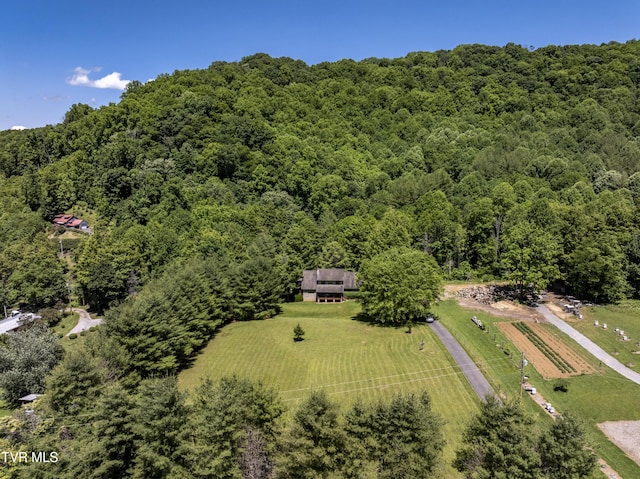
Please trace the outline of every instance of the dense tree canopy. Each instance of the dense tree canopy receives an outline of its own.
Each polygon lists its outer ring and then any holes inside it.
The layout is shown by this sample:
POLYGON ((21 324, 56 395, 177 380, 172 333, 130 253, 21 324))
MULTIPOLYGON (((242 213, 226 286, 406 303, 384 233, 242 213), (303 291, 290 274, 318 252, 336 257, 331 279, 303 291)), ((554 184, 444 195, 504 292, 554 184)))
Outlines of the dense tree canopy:
POLYGON ((454 465, 467 479, 494 478, 529 478, 533 479, 582 478, 591 477, 596 469, 597 461, 594 453, 590 446, 583 426, 573 414, 567 413, 560 417, 546 430, 539 431, 534 425, 533 418, 524 411, 519 403, 511 402, 502 405, 495 398, 491 398, 483 404, 480 412, 468 425, 464 433, 462 446, 457 450, 454 465))
POLYGON ((26 330, 9 334, 4 344, 0 345, 0 389, 3 399, 15 405, 21 397, 31 394, 44 392, 46 376, 62 357, 62 349, 58 342, 57 337, 41 324, 35 324, 26 330))
MULTIPOLYGON (((1 230, 8 233, 0 240, 2 301, 38 307, 64 297, 59 277, 65 271, 37 240, 30 248, 43 259, 35 263, 22 262, 16 242, 29 242, 53 215, 80 206, 96 213, 97 233, 78 249, 74 275, 80 295, 96 309, 108 309, 159 276, 170 263, 214 253, 232 258, 240 265, 235 272, 248 279, 258 263, 250 262, 248 247, 259 238, 271 237, 273 246, 263 258, 277 263, 278 294, 291 295, 302 269, 322 265, 358 269, 362 261, 393 247, 418 248, 432 255, 447 277, 503 278, 538 288, 559 280, 576 293, 603 302, 637 294, 633 239, 638 235, 639 112, 637 102, 639 41, 624 44, 552 46, 531 50, 510 43, 503 48, 464 44, 450 51, 410 53, 405 58, 334 62, 309 66, 299 61, 259 54, 232 63, 216 62, 204 70, 179 71, 127 89, 119 103, 98 109, 74 104, 61 124, 32 130, 0 132, 1 230), (611 264, 623 265, 621 273, 608 271, 611 264)), ((254 315, 245 296, 236 306, 239 315, 254 315)))
MULTIPOLYGON (((409 53, 404 58, 347 60, 310 66, 300 61, 257 54, 235 62, 214 62, 207 69, 176 71, 146 83, 132 82, 117 103, 95 109, 83 104, 72 105, 60 124, 28 130, 0 132, 0 301, 3 306, 37 309, 70 299, 105 314, 106 325, 98 343, 67 356, 49 377, 50 396, 44 414, 49 432, 36 431, 19 444, 46 451, 61 443, 70 451, 54 472, 33 464, 21 470, 29 477, 81 477, 89 469, 97 477, 189 477, 184 461, 206 451, 213 459, 198 464, 203 478, 212 471, 225 477, 277 474, 283 477, 356 477, 356 463, 386 476, 409 477, 432 467, 434 458, 423 446, 425 439, 440 448, 439 435, 405 428, 412 441, 391 452, 384 441, 399 440, 387 423, 435 424, 423 398, 400 398, 391 404, 355 409, 343 416, 322 393, 308 398, 280 438, 270 425, 279 413, 261 388, 231 381, 224 386, 202 386, 211 399, 189 404, 168 377, 185 367, 221 326, 233 321, 271 318, 281 300, 294 298, 303 269, 341 266, 360 273, 363 307, 373 320, 395 325, 422 318, 436 299, 443 280, 508 280, 521 290, 561 286, 580 297, 603 303, 640 296, 640 73, 640 41, 619 44, 543 47, 463 45, 447 51, 409 53), (50 223, 58 212, 86 216, 94 232, 62 242, 50 223), (252 408, 230 408, 221 390, 233 397, 246 393, 264 406, 262 423, 252 408), (343 450, 357 436, 372 448, 354 458, 343 450), (79 410, 94 424, 84 431, 63 419, 79 410), (221 426, 216 432, 194 420, 193 409, 221 426), (229 444, 223 452, 204 444, 214 435, 229 444), (285 458, 284 452, 298 448, 309 453, 285 458), (229 423, 217 413, 228 410, 229 423)), ((557 424, 548 443, 531 442, 527 435, 528 419, 508 405, 503 409, 494 404, 474 426, 457 458, 457 467, 470 477, 530 477, 556 474, 568 459, 577 472, 590 468, 589 456, 562 456, 581 444, 579 430, 572 422, 557 424)), ((11 339, 0 345, 4 386, 10 397, 44 388, 44 376, 60 358, 57 349, 25 347, 28 358, 22 359, 11 339), (10 371, 29 366, 29 382, 20 383, 10 371), (35 369, 30 363, 48 350, 35 369)))
POLYGON ((361 300, 364 313, 372 320, 385 324, 400 325, 410 322, 423 320, 442 291, 443 284, 441 271, 433 258, 425 253, 407 248, 393 248, 377 255, 363 263, 358 278, 362 281, 361 292, 361 300))

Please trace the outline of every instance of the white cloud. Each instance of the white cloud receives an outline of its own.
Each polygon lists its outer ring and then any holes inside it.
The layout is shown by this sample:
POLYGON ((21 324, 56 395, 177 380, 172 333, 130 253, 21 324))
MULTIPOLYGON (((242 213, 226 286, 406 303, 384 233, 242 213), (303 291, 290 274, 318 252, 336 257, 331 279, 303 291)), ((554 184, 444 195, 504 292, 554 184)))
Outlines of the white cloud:
POLYGON ((23 130, 27 129, 27 127, 19 125, 15 125, 17 126, 13 126, 9 129, 14 130, 23 130))
POLYGON ((74 70, 74 75, 66 80, 68 84, 76 86, 84 86, 103 89, 113 89, 124 90, 130 81, 121 78, 121 73, 115 72, 108 74, 103 77, 96 80, 89 79, 89 74, 93 72, 97 72, 101 70, 100 67, 89 70, 77 66, 74 70))

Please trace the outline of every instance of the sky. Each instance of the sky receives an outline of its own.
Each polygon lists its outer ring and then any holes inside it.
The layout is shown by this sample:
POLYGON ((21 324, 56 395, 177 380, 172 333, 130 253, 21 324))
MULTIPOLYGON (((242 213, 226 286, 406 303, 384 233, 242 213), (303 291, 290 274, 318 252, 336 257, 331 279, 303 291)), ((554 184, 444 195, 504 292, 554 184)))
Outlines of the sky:
POLYGON ((100 2, 85 0, 0 0, 0 130, 15 128, 32 128, 59 123, 72 104, 83 103, 95 107, 118 102, 127 83, 132 80, 145 82, 176 70, 207 68, 213 61, 240 61, 243 57, 261 52, 277 57, 284 56, 305 61, 309 65, 346 58, 357 60, 374 57, 398 58, 415 51, 449 50, 459 45, 475 43, 502 46, 510 42, 536 48, 549 45, 594 44, 640 39, 640 0, 531 0, 527 2, 512 0, 395 0, 391 1, 331 0, 311 2, 303 0, 179 0, 112 0, 100 2))

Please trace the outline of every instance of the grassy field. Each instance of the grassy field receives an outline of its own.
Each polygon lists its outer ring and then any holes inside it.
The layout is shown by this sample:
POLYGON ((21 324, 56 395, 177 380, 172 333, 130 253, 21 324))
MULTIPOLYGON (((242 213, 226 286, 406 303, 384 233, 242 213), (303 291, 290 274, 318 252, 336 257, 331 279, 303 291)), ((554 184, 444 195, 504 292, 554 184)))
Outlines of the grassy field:
POLYGON ((9 406, 4 400, 0 399, 0 417, 8 415, 12 413, 13 409, 9 407, 9 406))
MULTIPOLYGON (((284 305, 283 313, 272 320, 230 324, 221 331, 200 354, 192 367, 179 375, 179 383, 183 389, 190 389, 198 385, 202 377, 208 376, 215 380, 226 375, 236 374, 261 381, 276 388, 287 405, 294 406, 312 390, 322 388, 335 400, 346 406, 357 398, 370 401, 400 392, 415 392, 427 390, 431 396, 434 410, 446 420, 445 434, 449 442, 444 454, 445 461, 449 463, 458 444, 461 432, 469 416, 478 411, 478 399, 453 361, 427 325, 414 326, 412 334, 407 334, 404 328, 381 328, 351 319, 359 312, 359 304, 354 301, 340 304, 290 303, 284 305), (299 322, 305 332, 305 340, 296 344, 293 340, 293 329, 299 322), (426 342, 423 352, 419 347, 422 340, 426 342)), ((442 477, 453 478, 461 476, 449 466, 445 466, 442 477)))
POLYGON ((52 329, 54 333, 65 335, 78 323, 79 317, 78 313, 73 312, 72 314, 66 313, 65 315, 52 329))
POLYGON ((612 305, 583 308, 584 319, 572 321, 571 325, 615 357, 619 361, 635 370, 640 372, 640 355, 632 353, 640 350, 640 346, 635 346, 640 340, 640 301, 626 301, 618 305, 612 305), (615 328, 622 329, 629 339, 628 341, 623 341, 621 336, 615 332, 615 328), (606 330, 601 327, 604 323, 608 324, 606 330), (593 324, 596 320, 599 324, 598 328, 593 324))
POLYGON ((471 310, 460 307, 455 300, 448 300, 438 303, 434 308, 434 312, 439 316, 441 321, 471 356, 481 370, 486 372, 485 376, 491 382, 494 389, 507 399, 519 396, 520 372, 518 368, 521 358, 519 353, 499 330, 493 326, 494 322, 504 320, 490 315, 480 310, 471 310), (473 314, 487 327, 484 331, 478 328, 470 319, 473 314))
MULTIPOLYGON (((598 373, 562 379, 568 386, 567 392, 553 390, 557 380, 544 380, 531 365, 524 369, 530 380, 547 400, 556 406, 557 411, 573 411, 585 420, 591 439, 595 444, 597 453, 615 469, 624 478, 633 478, 640 477, 640 467, 631 460, 619 449, 609 441, 596 425, 601 422, 623 420, 640 420, 640 410, 637 406, 637 399, 640 395, 640 386, 627 380, 605 367, 598 368, 598 373)), ((462 308, 453 299, 441 302, 436 308, 441 320, 456 337, 476 362, 488 371, 487 377, 493 381, 493 386, 511 398, 519 395, 519 372, 516 368, 519 354, 493 324, 507 319, 491 316, 484 312, 462 308), (488 328, 488 332, 483 332, 470 321, 470 315, 476 315, 488 328), (505 351, 513 352, 511 361, 505 351)), ((525 394, 524 407, 548 422, 550 417, 525 394)), ((572 341, 557 329, 557 335, 563 336, 568 345, 572 341)), ((585 326, 589 323, 593 329, 593 321, 582 321, 585 326)), ((625 315, 619 315, 619 321, 623 320, 625 315)), ((581 350, 577 345, 572 349, 581 350)), ((611 310, 607 313, 611 319, 611 310)))

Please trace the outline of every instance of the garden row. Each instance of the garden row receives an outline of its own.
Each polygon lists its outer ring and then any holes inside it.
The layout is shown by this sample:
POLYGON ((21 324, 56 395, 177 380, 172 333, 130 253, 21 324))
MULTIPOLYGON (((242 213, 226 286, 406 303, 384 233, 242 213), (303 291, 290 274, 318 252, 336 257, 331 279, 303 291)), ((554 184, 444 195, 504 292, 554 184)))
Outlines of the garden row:
POLYGON ((562 373, 575 373, 576 369, 562 357, 541 338, 527 325, 522 322, 515 322, 514 325, 520 332, 526 336, 528 340, 532 342, 562 373))

